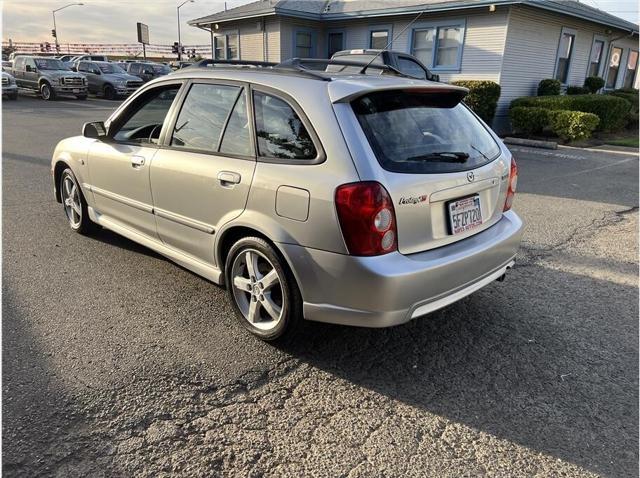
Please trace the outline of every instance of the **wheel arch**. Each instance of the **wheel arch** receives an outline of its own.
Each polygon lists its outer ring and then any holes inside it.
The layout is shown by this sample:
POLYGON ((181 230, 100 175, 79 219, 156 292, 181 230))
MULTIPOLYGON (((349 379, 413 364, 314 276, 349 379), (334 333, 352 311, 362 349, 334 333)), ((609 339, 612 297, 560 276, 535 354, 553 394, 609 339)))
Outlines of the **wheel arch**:
POLYGON ((225 285, 226 281, 226 274, 225 267, 228 254, 234 243, 245 237, 258 237, 266 241, 273 248, 275 252, 290 271, 296 281, 299 289, 300 287, 300 281, 289 259, 280 247, 278 243, 270 238, 266 233, 253 225, 241 224, 236 224, 222 230, 216 244, 216 252, 215 250, 216 261, 222 273, 221 276, 220 285, 225 285))

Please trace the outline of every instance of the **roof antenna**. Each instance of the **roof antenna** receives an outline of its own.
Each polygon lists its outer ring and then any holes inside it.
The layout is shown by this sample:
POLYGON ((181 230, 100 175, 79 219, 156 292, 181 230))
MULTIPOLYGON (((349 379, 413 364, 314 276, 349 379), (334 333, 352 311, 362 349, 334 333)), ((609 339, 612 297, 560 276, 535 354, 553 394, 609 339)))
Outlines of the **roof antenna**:
POLYGON ((396 35, 390 40, 384 48, 380 51, 360 70, 359 74, 365 74, 367 69, 378 57, 382 52, 387 50, 392 44, 395 41, 413 24, 426 12, 427 8, 426 8, 419 12, 417 16, 410 22, 396 35))

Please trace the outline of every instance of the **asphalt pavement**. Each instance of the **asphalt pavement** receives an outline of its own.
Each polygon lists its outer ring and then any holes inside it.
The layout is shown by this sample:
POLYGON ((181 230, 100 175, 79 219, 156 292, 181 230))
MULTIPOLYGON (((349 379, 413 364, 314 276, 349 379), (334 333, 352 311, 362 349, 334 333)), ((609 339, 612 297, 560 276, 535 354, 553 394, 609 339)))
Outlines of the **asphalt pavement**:
POLYGON ((3 372, 3 472, 5 476, 202 476, 451 477, 474 476, 638 476, 638 156, 571 149, 550 152, 514 146, 520 172, 515 208, 527 225, 517 265, 504 282, 494 284, 430 316, 390 329, 363 329, 307 323, 295 343, 277 348, 254 339, 238 326, 223 290, 145 248, 105 230, 88 238, 69 230, 61 206, 54 201, 48 163, 57 140, 80 133, 83 122, 105 119, 118 103, 102 100, 47 102, 24 96, 2 104, 3 372))

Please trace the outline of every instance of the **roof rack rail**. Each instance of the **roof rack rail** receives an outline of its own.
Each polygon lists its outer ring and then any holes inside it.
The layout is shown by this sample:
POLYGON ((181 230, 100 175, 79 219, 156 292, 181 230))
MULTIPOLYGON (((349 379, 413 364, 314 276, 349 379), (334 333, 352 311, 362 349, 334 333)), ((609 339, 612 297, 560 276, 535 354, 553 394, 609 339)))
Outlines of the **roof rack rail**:
MULTIPOLYGON (((383 64, 369 64, 366 62, 347 60, 325 59, 311 58, 292 58, 276 65, 276 68, 288 68, 302 70, 309 72, 313 72, 315 70, 304 67, 305 64, 314 65, 324 65, 329 66, 331 65, 349 67, 356 67, 360 68, 357 74, 366 74, 366 70, 370 68, 381 70, 393 74, 403 76, 407 76, 392 66, 383 64)), ((319 74, 323 70, 317 70, 319 74)))
POLYGON ((277 65, 277 63, 271 62, 256 61, 244 60, 223 60, 205 59, 200 61, 193 64, 192 66, 197 67, 205 67, 218 65, 227 66, 244 66, 267 67, 273 67, 277 65))

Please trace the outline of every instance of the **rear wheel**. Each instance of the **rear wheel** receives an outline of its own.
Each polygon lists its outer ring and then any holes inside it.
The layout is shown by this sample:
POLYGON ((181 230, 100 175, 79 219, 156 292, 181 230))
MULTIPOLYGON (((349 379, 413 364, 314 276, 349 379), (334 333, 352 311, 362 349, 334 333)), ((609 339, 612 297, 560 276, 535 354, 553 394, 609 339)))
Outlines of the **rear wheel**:
POLYGON ((95 230, 95 224, 89 219, 87 204, 73 172, 69 167, 62 172, 60 182, 60 193, 65 213, 67 217, 71 229, 81 234, 86 234, 95 230))
POLYGON ((44 100, 49 101, 55 100, 56 95, 55 92, 49 83, 45 82, 43 83, 42 83, 40 87, 40 91, 41 95, 44 100))
POLYGON ((110 85, 105 85, 103 92, 103 95, 105 99, 111 100, 115 99, 116 93, 114 88, 110 85))
POLYGON ((238 319, 244 327, 262 340, 271 341, 291 335, 301 320, 302 314, 302 300, 294 277, 272 247, 263 239, 256 237, 248 237, 240 240, 233 245, 228 255, 225 268, 227 289, 238 319))

